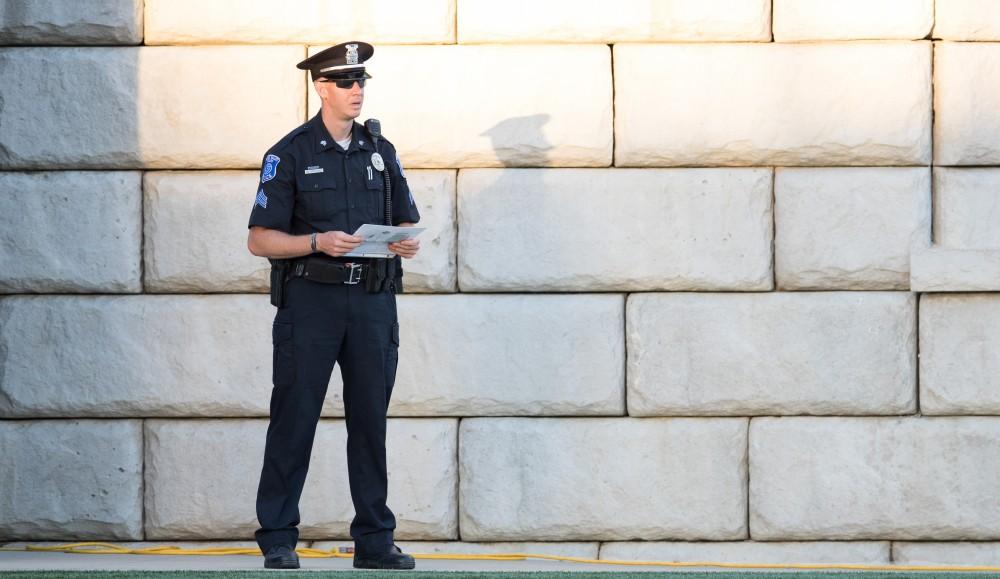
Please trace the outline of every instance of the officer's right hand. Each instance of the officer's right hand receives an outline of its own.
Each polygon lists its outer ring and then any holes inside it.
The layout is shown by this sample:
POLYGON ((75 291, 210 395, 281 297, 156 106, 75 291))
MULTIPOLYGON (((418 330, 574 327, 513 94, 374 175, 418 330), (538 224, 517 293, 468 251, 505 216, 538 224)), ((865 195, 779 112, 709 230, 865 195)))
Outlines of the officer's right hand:
POLYGON ((317 235, 317 248, 321 251, 331 256, 338 257, 350 252, 362 243, 363 239, 346 233, 341 231, 329 231, 317 235))

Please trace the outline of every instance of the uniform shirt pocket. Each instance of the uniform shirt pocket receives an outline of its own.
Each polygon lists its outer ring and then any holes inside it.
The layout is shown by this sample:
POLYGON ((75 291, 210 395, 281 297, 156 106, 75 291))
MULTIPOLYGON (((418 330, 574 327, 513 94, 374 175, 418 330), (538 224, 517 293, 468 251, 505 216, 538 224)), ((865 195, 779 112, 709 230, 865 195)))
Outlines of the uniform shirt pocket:
POLYGON ((382 223, 382 219, 381 214, 384 201, 384 180, 382 174, 369 165, 366 169, 369 173, 365 175, 367 179, 366 184, 369 210, 378 217, 377 223, 382 223))
POLYGON ((324 172, 297 175, 297 187, 300 200, 304 206, 306 218, 312 221, 331 221, 336 213, 346 211, 345 192, 339 190, 337 180, 333 174, 324 172))

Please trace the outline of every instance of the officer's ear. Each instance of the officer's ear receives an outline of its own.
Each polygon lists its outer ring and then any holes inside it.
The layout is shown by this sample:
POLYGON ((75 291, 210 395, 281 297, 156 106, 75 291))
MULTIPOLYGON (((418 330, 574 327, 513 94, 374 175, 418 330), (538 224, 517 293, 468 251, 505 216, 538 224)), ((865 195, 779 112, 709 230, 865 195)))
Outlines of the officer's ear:
POLYGON ((314 80, 313 83, 315 90, 322 100, 324 100, 327 98, 328 84, 330 83, 321 82, 318 80, 314 80))

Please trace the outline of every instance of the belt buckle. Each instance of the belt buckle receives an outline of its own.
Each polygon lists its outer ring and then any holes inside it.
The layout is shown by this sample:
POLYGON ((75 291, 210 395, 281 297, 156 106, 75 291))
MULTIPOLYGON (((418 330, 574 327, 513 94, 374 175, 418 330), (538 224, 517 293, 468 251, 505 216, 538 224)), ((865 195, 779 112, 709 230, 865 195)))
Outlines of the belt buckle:
POLYGON ((357 285, 361 280, 361 273, 363 264, 357 263, 345 263, 344 266, 350 266, 350 270, 348 279, 343 283, 350 285, 357 285))

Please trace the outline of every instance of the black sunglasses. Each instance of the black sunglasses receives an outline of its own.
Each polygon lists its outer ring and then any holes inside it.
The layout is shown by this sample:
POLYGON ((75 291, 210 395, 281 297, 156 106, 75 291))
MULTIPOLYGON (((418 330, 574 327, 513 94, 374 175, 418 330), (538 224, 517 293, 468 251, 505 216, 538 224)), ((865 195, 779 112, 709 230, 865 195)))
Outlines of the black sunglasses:
POLYGON ((352 88, 355 82, 358 83, 360 88, 364 88, 367 79, 362 78, 360 79, 323 79, 318 82, 335 83, 336 86, 341 89, 348 89, 352 88))

